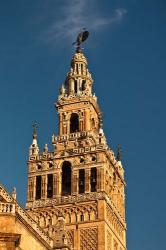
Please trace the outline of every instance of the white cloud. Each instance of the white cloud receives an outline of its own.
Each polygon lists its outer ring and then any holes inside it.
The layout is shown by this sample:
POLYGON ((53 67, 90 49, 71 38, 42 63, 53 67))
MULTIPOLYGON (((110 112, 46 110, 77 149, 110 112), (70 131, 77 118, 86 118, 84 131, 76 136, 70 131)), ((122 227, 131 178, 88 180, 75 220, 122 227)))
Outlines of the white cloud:
POLYGON ((124 15, 128 12, 124 9, 117 9, 113 10, 109 17, 105 17, 101 15, 97 9, 97 5, 96 0, 90 0, 92 1, 84 0, 63 0, 63 5, 60 17, 59 19, 55 19, 48 30, 46 32, 46 36, 48 40, 52 40, 55 41, 63 38, 67 38, 67 37, 72 40, 75 39, 77 33, 84 27, 91 31, 92 30, 98 29, 102 27, 107 25, 108 26, 123 19, 124 15))

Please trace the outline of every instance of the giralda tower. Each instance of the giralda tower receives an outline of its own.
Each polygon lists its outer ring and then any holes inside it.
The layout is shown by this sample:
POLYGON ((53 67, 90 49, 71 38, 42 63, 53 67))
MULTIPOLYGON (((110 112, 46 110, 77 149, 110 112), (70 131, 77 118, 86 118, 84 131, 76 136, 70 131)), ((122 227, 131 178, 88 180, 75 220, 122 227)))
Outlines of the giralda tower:
POLYGON ((108 145, 102 127, 102 114, 97 102, 97 98, 93 92, 93 79, 87 67, 87 60, 80 48, 78 46, 71 62, 71 68, 62 86, 57 100, 55 106, 58 112, 59 120, 59 134, 52 136, 53 153, 49 151, 46 143, 43 152, 39 151, 36 128, 34 128, 33 141, 29 150, 28 173, 28 191, 26 207, 28 211, 44 230, 48 233, 50 237, 54 237, 54 227, 57 223, 58 218, 62 215, 64 219, 65 229, 67 239, 71 248, 77 250, 126 250, 126 244, 125 200, 125 189, 124 172, 120 157, 116 157, 108 145))

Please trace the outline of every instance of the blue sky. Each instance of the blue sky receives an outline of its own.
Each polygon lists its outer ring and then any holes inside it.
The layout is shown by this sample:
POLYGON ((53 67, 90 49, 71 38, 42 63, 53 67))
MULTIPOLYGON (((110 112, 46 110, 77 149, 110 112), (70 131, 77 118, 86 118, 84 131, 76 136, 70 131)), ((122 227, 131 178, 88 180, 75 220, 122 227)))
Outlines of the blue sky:
POLYGON ((70 66, 70 61, 75 49, 71 45, 80 29, 85 26, 90 32, 89 38, 84 46, 84 50, 89 62, 89 68, 94 79, 94 90, 97 96, 104 118, 104 130, 111 148, 116 150, 116 145, 121 143, 123 151, 123 160, 127 185, 127 222, 128 226, 127 237, 128 250, 163 250, 165 246, 166 209, 165 186, 165 178, 166 174, 165 157, 166 153, 165 140, 166 119, 165 114, 166 100, 165 96, 166 88, 166 4, 164 0, 105 0, 101 1, 93 0, 18 0, 12 1, 0 1, 0 88, 0 112, 1 116, 0 131, 1 142, 0 147, 1 162, 0 167, 0 181, 10 191, 16 185, 19 202, 25 204, 27 184, 27 171, 28 149, 32 139, 32 124, 35 119, 39 124, 38 139, 41 150, 47 142, 51 151, 51 137, 53 133, 57 133, 57 115, 54 107, 54 103, 57 97, 59 88, 63 82, 70 66))

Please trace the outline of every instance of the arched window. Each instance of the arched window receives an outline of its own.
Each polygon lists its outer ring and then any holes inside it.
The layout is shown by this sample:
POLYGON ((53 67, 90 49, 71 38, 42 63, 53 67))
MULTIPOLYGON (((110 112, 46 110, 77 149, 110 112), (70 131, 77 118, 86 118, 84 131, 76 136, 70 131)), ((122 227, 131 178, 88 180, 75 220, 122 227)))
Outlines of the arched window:
POLYGON ((62 166, 62 194, 63 196, 70 195, 71 195, 71 163, 67 161, 65 161, 62 166))
POLYGON ((97 169, 94 167, 95 168, 91 168, 91 182, 90 180, 91 188, 91 192, 96 192, 97 190, 97 169))
POLYGON ((79 119, 78 114, 74 113, 72 113, 70 120, 70 133, 74 133, 79 131, 79 119))

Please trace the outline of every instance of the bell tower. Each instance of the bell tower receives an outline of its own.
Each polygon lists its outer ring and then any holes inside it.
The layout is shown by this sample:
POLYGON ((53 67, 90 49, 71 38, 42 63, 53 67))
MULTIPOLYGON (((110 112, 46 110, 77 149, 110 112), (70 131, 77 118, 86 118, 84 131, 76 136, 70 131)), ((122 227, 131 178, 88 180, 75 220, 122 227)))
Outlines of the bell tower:
POLYGON ((44 230, 48 233, 50 237, 54 237, 54 225, 56 225, 59 215, 63 216, 65 223, 66 236, 70 245, 72 250, 126 250, 126 232, 125 209, 125 190, 124 171, 120 157, 115 157, 114 153, 109 147, 106 141, 102 126, 102 114, 97 102, 97 98, 93 92, 93 80, 91 74, 89 73, 87 60, 80 48, 78 47, 71 61, 71 68, 63 84, 60 89, 60 93, 55 104, 58 113, 59 121, 59 134, 52 136, 53 151, 50 152, 46 143, 43 152, 39 151, 37 140, 37 132, 35 126, 32 145, 30 146, 28 166, 28 191, 26 207, 29 212, 44 230))

